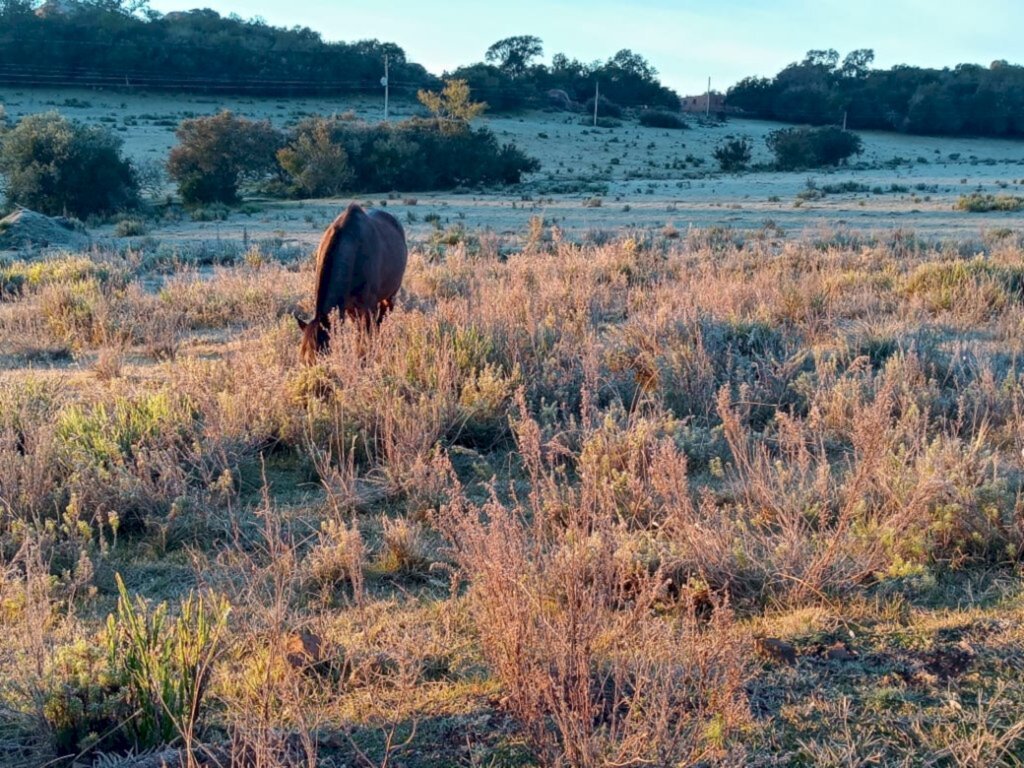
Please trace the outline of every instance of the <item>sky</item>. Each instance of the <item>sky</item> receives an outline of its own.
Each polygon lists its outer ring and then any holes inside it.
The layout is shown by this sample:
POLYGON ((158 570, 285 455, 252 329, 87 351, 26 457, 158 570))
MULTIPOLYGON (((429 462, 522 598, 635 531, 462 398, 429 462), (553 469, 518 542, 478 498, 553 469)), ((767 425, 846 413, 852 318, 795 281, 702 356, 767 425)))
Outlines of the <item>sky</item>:
POLYGON ((308 26, 329 41, 351 41, 374 38, 401 45, 409 59, 437 74, 480 60, 494 41, 513 35, 530 34, 543 39, 545 62, 558 51, 586 62, 608 58, 624 47, 641 54, 659 71, 663 83, 684 95, 702 92, 711 76, 713 88, 724 90, 747 75, 771 76, 812 49, 835 48, 842 55, 855 48, 875 49, 875 66, 885 68, 898 64, 940 67, 966 62, 987 65, 998 59, 1024 64, 1024 0, 675 0, 424 0, 183 0, 151 0, 150 7, 163 13, 207 6, 225 15, 235 13, 244 18, 259 16, 275 26, 308 26))

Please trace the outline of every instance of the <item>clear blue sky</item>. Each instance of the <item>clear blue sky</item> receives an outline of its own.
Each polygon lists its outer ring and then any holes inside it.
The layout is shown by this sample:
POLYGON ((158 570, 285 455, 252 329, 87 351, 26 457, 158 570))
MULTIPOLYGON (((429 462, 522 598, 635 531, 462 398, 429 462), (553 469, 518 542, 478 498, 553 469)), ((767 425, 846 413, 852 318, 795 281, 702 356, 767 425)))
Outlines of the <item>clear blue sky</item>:
POLYGON ((898 64, 940 67, 965 62, 987 64, 996 59, 1024 62, 1024 0, 675 0, 448 0, 439 3, 426 0, 290 0, 151 0, 151 7, 162 12, 204 7, 249 18, 259 15, 275 26, 309 26, 328 40, 378 39, 398 43, 410 58, 436 73, 482 59, 486 48, 498 38, 531 33, 543 39, 546 60, 559 51, 584 61, 607 58, 623 47, 642 54, 659 70, 664 83, 684 94, 703 91, 708 75, 721 90, 749 74, 771 75, 812 48, 835 48, 842 55, 854 48, 873 48, 877 66, 886 68, 898 64))

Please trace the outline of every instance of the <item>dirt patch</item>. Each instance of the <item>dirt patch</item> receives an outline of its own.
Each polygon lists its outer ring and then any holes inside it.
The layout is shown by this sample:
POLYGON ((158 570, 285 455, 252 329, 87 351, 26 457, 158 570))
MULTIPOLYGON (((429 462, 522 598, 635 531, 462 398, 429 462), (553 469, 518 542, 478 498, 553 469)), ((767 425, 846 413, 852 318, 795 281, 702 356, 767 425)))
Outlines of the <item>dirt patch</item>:
POLYGON ((19 209, 0 220, 0 250, 16 251, 33 247, 37 248, 82 249, 89 247, 91 240, 80 223, 61 217, 51 217, 26 209, 19 209))

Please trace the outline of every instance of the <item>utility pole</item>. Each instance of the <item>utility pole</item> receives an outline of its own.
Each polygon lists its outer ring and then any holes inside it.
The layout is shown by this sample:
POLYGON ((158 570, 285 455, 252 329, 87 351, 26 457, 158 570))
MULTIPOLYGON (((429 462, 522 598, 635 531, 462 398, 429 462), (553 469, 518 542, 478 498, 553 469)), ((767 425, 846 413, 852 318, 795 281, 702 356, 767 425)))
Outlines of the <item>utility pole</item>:
POLYGON ((389 59, 387 54, 384 55, 384 75, 381 79, 381 83, 384 88, 384 122, 388 122, 389 92, 389 72, 388 68, 389 64, 389 59))
POLYGON ((597 127, 598 114, 599 94, 599 81, 595 81, 594 113, 593 122, 593 126, 597 127))
POLYGON ((709 119, 710 115, 711 97, 711 77, 709 76, 708 80, 708 84, 706 100, 706 119, 709 119))
POLYGON ((844 109, 843 124, 842 128, 844 132, 847 130, 847 121, 848 111, 844 109))

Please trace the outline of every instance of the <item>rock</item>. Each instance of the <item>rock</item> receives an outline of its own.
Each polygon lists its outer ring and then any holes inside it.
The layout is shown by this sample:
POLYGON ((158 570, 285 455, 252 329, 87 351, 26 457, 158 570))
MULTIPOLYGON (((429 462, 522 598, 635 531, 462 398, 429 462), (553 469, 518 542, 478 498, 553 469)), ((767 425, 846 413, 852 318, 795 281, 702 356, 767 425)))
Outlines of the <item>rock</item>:
POLYGON ((0 220, 0 250, 20 250, 30 248, 42 248, 76 250, 88 248, 91 243, 91 239, 80 223, 61 217, 50 217, 24 208, 20 208, 0 220))
POLYGON ((573 111, 573 101, 565 90, 558 89, 550 89, 547 93, 548 101, 551 106, 567 111, 573 111))
POLYGON ((755 641, 755 649, 764 656, 772 660, 790 665, 795 665, 797 660, 795 647, 789 643, 776 638, 757 638, 755 641))
POLYGON ((301 630, 288 636, 285 647, 286 660, 293 668, 300 669, 310 668, 323 662, 323 643, 319 636, 307 630, 301 630))
POLYGON ((825 651, 825 657, 827 660, 844 662, 853 660, 857 658, 857 654, 850 649, 846 644, 840 641, 836 643, 825 651))

